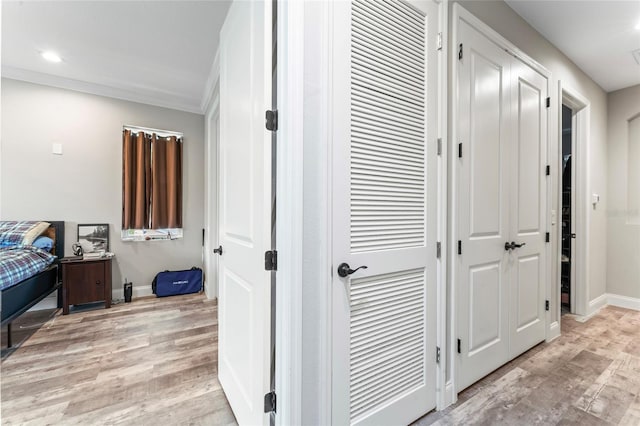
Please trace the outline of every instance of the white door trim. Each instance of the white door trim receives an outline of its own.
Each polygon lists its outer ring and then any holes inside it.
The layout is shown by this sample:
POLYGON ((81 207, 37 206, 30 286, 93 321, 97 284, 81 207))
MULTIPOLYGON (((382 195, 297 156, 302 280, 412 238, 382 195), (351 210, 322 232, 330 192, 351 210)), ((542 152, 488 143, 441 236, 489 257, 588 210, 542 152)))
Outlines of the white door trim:
POLYGON ((276 274, 276 370, 275 384, 278 404, 275 419, 276 425, 302 424, 302 321, 303 243, 303 123, 304 51, 304 18, 305 2, 277 1, 277 103, 279 115, 279 124, 277 140, 276 189, 277 210, 276 221, 276 247, 278 254, 278 270, 276 274))
MULTIPOLYGON (((588 224, 590 220, 589 180, 590 104, 589 100, 576 90, 559 81, 558 86, 558 119, 560 124, 562 117, 562 105, 564 104, 571 108, 575 117, 573 128, 575 135, 575 144, 572 155, 572 164, 575 171, 575 203, 576 207, 575 216, 576 223, 574 227, 577 231, 577 236, 575 243, 576 252, 572 254, 572 259, 576 259, 575 277, 571 277, 572 283, 575 279, 575 293, 570 296, 575 300, 575 314, 584 317, 588 317, 600 308, 599 304, 590 304, 589 286, 590 282, 589 271, 589 259, 588 250, 590 239, 588 224)), ((557 271, 553 290, 557 296, 557 311, 558 325, 560 324, 561 306, 560 300, 561 284, 561 237, 560 227, 558 225, 556 239, 559 249, 556 261, 557 271)), ((560 220, 560 212, 562 205, 562 165, 560 161, 557 172, 558 176, 557 190, 558 194, 558 224, 560 220)), ((558 125, 558 147, 557 158, 561 158, 562 152, 562 126, 558 125)))
POLYGON ((215 258, 212 251, 216 245, 218 238, 218 196, 219 192, 218 181, 218 171, 219 121, 217 127, 212 128, 211 124, 214 119, 219 119, 219 100, 218 81, 216 81, 211 96, 209 105, 205 117, 205 162, 206 166, 205 171, 205 230, 203 252, 203 263, 205 267, 205 293, 208 299, 213 299, 218 297, 217 277, 217 254, 215 258))
POLYGON ((438 99, 438 109, 440 113, 438 119, 438 137, 441 141, 441 154, 437 160, 438 166, 438 180, 437 201, 438 205, 437 230, 437 237, 441 245, 441 256, 437 262, 437 327, 436 342, 441 351, 441 358, 436 370, 436 410, 442 410, 455 401, 455 394, 453 384, 447 368, 450 351, 447 345, 447 321, 449 309, 447 295, 448 235, 447 231, 448 221, 448 151, 448 83, 449 79, 448 70, 448 19, 448 6, 449 0, 443 0, 439 5, 439 14, 438 31, 441 36, 442 47, 439 54, 438 99))
MULTIPOLYGON (((459 46, 459 22, 463 20, 493 42, 546 78, 547 82, 547 97, 551 95, 550 83, 551 79, 551 72, 544 67, 459 4, 455 3, 453 7, 452 32, 452 41, 450 45, 451 65, 451 81, 450 136, 447 144, 449 152, 455 152, 454 146, 457 142, 458 134, 456 123, 458 122, 459 93, 458 80, 459 67, 457 58, 459 46)), ((454 393, 447 402, 452 403, 456 401, 457 353, 456 342, 458 325, 456 320, 457 264, 457 247, 453 242, 458 240, 457 233, 458 226, 457 215, 457 185, 456 158, 450 154, 448 166, 450 171, 449 179, 449 247, 448 254, 451 260, 449 264, 449 279, 450 297, 448 307, 450 311, 448 316, 451 325, 448 339, 449 363, 451 370, 450 376, 452 384, 449 391, 454 393)), ((547 285, 546 289, 548 300, 551 293, 551 263, 550 258, 552 250, 550 244, 545 248, 547 285)), ((550 108, 547 108, 547 156, 549 160, 551 130, 550 121, 550 108)), ((547 313, 546 333, 552 327, 550 314, 547 313)), ((550 208, 547 208, 547 227, 550 228, 551 219, 550 208)), ((548 201, 551 196, 550 178, 547 182, 548 201)))

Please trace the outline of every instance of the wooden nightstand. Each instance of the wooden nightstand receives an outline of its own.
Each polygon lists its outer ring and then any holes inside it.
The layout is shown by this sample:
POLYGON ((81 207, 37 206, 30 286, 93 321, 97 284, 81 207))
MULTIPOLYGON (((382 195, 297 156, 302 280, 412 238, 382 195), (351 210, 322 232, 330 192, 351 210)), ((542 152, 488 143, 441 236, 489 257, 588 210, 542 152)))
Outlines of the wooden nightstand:
POLYGON ((62 267, 62 291, 63 313, 66 316, 69 312, 69 306, 102 301, 105 303, 105 308, 110 308, 112 295, 112 284, 111 280, 112 272, 112 258, 104 258, 106 259, 86 260, 62 260, 60 263, 62 267))

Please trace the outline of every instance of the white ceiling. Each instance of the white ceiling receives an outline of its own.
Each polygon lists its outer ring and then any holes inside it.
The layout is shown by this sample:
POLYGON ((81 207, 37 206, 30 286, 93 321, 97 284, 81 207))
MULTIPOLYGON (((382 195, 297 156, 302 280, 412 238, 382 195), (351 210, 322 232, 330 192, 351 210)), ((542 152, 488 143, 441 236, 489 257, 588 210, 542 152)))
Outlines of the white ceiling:
POLYGON ((633 58, 632 51, 640 48, 640 31, 634 28, 640 21, 640 0, 617 1, 613 0, 603 1, 565 1, 506 0, 509 6, 568 57, 606 91, 608 92, 640 84, 640 65, 633 58))
POLYGON ((202 104, 207 98, 207 84, 219 41, 219 33, 231 1, 94 1, 2 2, 2 76, 43 83, 194 112, 202 112, 202 104), (45 61, 39 53, 52 49, 62 57, 63 62, 56 64, 45 61))

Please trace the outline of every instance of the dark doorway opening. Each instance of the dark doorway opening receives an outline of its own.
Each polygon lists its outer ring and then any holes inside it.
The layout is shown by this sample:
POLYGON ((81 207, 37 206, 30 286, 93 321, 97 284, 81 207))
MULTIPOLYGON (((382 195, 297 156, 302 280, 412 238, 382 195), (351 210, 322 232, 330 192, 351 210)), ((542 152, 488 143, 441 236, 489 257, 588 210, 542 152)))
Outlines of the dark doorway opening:
POLYGON ((563 104, 562 109, 562 204, 561 216, 562 230, 561 265, 561 302, 562 314, 571 312, 571 307, 573 295, 571 290, 572 284, 572 242, 576 235, 573 231, 572 208, 574 194, 573 193, 573 173, 572 169, 573 143, 573 111, 563 104))

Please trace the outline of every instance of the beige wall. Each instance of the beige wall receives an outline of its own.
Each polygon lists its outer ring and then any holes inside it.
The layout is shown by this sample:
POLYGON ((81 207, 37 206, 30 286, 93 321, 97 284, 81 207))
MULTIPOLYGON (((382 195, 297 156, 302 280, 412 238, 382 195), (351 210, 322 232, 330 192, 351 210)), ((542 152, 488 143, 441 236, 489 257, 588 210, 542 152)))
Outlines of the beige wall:
POLYGON ((122 284, 125 277, 134 283, 134 296, 149 293, 151 282, 156 273, 163 270, 184 269, 194 266, 202 267, 202 236, 204 204, 204 117, 200 115, 2 78, 1 108, 2 114, 1 146, 2 152, 0 174, 2 215, 3 220, 26 219, 64 220, 66 224, 66 255, 71 255, 71 244, 76 241, 77 223, 110 223, 110 248, 116 255, 113 272, 114 297, 122 297, 122 284), (180 240, 151 242, 122 242, 120 238, 122 187, 121 132, 124 124, 184 132, 183 196, 184 238, 180 240), (52 155, 52 143, 62 143, 63 155, 52 155))
MULTIPOLYGON (((568 58, 540 34, 505 3, 500 1, 458 1, 461 5, 512 43, 525 53, 548 69, 552 74, 549 88, 552 105, 549 124, 550 136, 550 157, 552 170, 558 171, 558 148, 557 141, 559 120, 558 101, 558 81, 562 82, 563 87, 569 87, 579 93, 590 102, 591 114, 589 157, 589 179, 590 193, 600 194, 601 201, 597 208, 591 210, 589 227, 590 241, 587 249, 588 263, 588 300, 591 301, 606 293, 607 266, 606 262, 607 220, 606 214, 608 202, 607 183, 607 93, 582 71, 568 58)), ((554 172, 553 181, 553 209, 558 213, 557 199, 558 175, 554 172)), ((555 268, 555 261, 558 257, 558 246, 554 244, 552 257, 555 268)), ((555 291, 551 298, 552 306, 557 306, 555 291)), ((552 231, 556 237, 559 230, 557 221, 552 231)), ((553 276, 557 278, 557 269, 553 269, 553 276)), ((451 33, 449 41, 454 40, 451 33)), ((552 308, 553 316, 557 312, 552 308)), ((558 241, 553 236, 552 241, 558 241)))
MULTIPOLYGON (((607 254, 607 289, 608 293, 635 298, 640 298, 640 224, 629 209, 629 193, 628 188, 630 167, 640 168, 640 162, 636 164, 629 164, 629 148, 630 144, 629 125, 629 120, 640 115, 640 85, 608 93, 608 124, 609 198, 607 254)), ((639 137, 634 144, 640 144, 639 137)), ((635 196, 640 198, 640 193, 635 196)))

